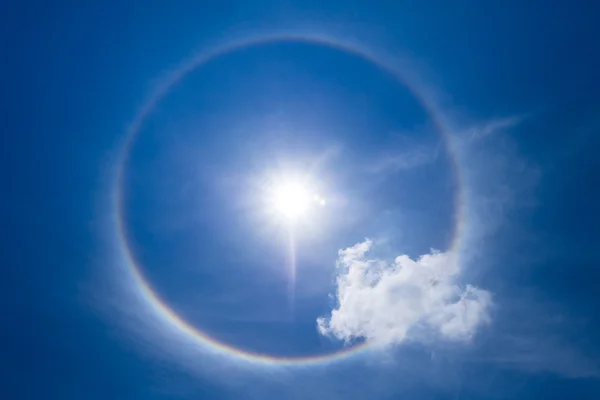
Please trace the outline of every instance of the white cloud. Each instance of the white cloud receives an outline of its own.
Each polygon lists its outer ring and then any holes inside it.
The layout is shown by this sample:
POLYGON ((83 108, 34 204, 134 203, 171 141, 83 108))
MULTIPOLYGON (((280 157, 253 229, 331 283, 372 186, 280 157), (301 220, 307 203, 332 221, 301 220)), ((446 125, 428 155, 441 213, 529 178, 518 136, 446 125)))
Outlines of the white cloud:
POLYGON ((433 161, 437 155, 436 151, 432 150, 427 151, 426 149, 421 148, 399 154, 390 155, 381 157, 380 161, 373 162, 368 166, 368 171, 373 173, 390 172, 397 172, 402 170, 406 170, 422 166, 433 161))
POLYGON ((514 127, 519 124, 524 120, 525 116, 519 115, 521 116, 512 116, 498 119, 490 121, 484 124, 471 129, 467 131, 467 137, 473 140, 480 139, 514 127))
POLYGON ((473 336, 478 327, 489 320, 490 293, 470 285, 461 288, 455 281, 460 273, 455 253, 433 251, 414 260, 405 255, 400 255, 391 263, 376 259, 368 259, 366 255, 372 247, 372 242, 367 240, 339 252, 337 286, 337 308, 333 309, 330 315, 317 320, 319 331, 324 335, 330 335, 346 341, 362 338, 376 345, 398 344, 406 340, 418 340, 427 338, 434 334, 450 340, 467 340, 473 336))

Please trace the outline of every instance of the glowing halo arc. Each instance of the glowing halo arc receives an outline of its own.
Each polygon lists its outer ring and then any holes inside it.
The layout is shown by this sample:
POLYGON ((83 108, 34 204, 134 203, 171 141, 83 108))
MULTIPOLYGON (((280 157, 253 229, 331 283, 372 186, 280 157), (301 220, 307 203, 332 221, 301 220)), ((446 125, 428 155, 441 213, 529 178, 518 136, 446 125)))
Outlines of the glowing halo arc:
POLYGON ((331 48, 363 59, 391 75, 402 84, 408 88, 428 114, 446 145, 457 186, 455 202, 454 230, 449 250, 458 251, 462 229, 463 213, 462 185, 455 153, 450 136, 447 131, 445 122, 432 102, 421 95, 421 90, 402 75, 402 71, 389 60, 375 54, 367 48, 359 44, 312 33, 288 33, 265 34, 242 40, 232 40, 208 51, 202 52, 193 57, 171 73, 153 90, 142 106, 129 127, 117 158, 111 193, 111 207, 113 212, 118 249, 123 256, 124 269, 133 284, 136 291, 161 321, 168 324, 197 344, 220 355, 254 364, 288 366, 321 364, 342 360, 359 353, 369 347, 365 343, 342 349, 335 352, 313 356, 293 357, 281 357, 242 350, 222 342, 191 325, 181 317, 159 297, 148 282, 130 249, 123 220, 123 179, 125 168, 132 146, 146 119, 160 101, 169 91, 171 87, 180 81, 187 75, 213 59, 249 47, 274 43, 289 42, 306 43, 331 48))

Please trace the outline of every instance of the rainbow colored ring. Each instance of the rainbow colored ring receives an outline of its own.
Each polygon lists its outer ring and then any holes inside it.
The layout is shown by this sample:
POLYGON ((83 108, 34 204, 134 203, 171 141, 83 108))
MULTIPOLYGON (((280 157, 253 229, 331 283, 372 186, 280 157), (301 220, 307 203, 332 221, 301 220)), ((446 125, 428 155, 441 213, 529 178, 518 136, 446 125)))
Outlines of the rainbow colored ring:
POLYGON ((344 348, 333 353, 301 357, 280 357, 241 350, 220 341, 188 323, 163 301, 150 285, 130 250, 126 235, 123 219, 123 178, 127 161, 132 147, 147 117, 171 88, 188 74, 215 58, 239 50, 253 46, 282 42, 296 42, 313 44, 327 47, 360 57, 390 74, 407 87, 428 113, 432 119, 446 146, 450 158, 454 176, 458 185, 455 202, 456 206, 453 239, 449 250, 458 251, 462 228, 461 224, 464 206, 461 191, 462 186, 456 157, 446 123, 433 101, 427 98, 413 80, 407 79, 402 69, 391 58, 375 54, 367 48, 356 43, 315 34, 300 34, 277 34, 261 35, 248 39, 228 42, 208 51, 202 52, 182 64, 162 81, 151 93, 129 127, 117 160, 111 199, 111 205, 114 217, 117 242, 119 250, 123 258, 126 274, 133 284, 134 290, 144 301, 156 318, 166 324, 201 348, 217 355, 224 356, 235 362, 246 362, 251 364, 286 366, 324 364, 346 359, 363 351, 369 347, 366 343, 344 348))

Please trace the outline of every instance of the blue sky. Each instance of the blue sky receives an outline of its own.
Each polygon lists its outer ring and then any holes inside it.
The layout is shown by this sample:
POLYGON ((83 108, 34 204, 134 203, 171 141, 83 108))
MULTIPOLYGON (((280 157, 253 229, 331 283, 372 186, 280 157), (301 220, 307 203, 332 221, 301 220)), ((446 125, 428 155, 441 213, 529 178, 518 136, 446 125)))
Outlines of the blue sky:
POLYGON ((527 3, 427 2, 423 5, 367 2, 180 2, 168 6, 160 2, 65 2, 4 3, 1 14, 6 59, 3 80, 6 113, 0 147, 4 193, 0 200, 3 230, 2 397, 66 399, 307 399, 466 399, 597 398, 600 391, 600 299, 596 292, 600 214, 597 205, 600 58, 596 50, 598 8, 590 2, 527 3), (279 193, 291 183, 301 188, 282 203, 279 193))

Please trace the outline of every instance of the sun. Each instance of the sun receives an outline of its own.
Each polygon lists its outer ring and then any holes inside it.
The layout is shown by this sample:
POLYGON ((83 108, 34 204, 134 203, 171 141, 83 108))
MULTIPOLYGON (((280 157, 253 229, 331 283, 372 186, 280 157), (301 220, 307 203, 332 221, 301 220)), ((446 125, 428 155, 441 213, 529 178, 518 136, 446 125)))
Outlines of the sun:
POLYGON ((306 215, 310 205, 311 197, 308 188, 301 183, 292 181, 283 183, 276 187, 273 194, 273 201, 276 213, 289 220, 295 220, 306 215))
POLYGON ((302 219, 307 217, 315 206, 325 206, 325 200, 317 195, 307 183, 300 180, 288 179, 274 185, 271 195, 271 206, 273 211, 281 218, 289 222, 297 222, 302 219))

